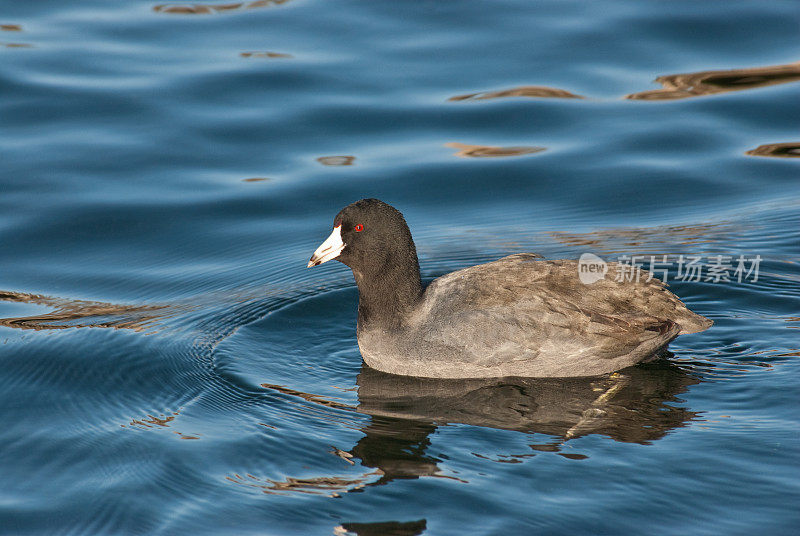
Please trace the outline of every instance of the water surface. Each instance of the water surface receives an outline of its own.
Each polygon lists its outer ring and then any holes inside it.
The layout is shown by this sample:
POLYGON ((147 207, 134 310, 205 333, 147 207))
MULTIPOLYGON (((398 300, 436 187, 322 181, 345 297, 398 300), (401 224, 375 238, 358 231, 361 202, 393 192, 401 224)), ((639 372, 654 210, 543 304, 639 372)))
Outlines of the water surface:
POLYGON ((398 2, 283 0, 226 3, 80 2, 9 2, 0 14, 0 171, 0 405, 2 409, 0 531, 4 534, 576 534, 788 534, 800 528, 798 387, 800 308, 800 47, 796 2, 398 2), (402 209, 415 236, 425 281, 454 269, 528 250, 549 258, 667 256, 669 284, 692 309, 716 321, 711 330, 675 340, 670 359, 599 378, 563 380, 512 379, 443 381, 393 377, 362 367, 355 339, 356 291, 349 271, 333 262, 309 271, 304 266, 342 206, 362 197, 378 197, 402 209), (676 259, 698 255, 706 265, 716 256, 761 258, 757 280, 679 280, 676 259))

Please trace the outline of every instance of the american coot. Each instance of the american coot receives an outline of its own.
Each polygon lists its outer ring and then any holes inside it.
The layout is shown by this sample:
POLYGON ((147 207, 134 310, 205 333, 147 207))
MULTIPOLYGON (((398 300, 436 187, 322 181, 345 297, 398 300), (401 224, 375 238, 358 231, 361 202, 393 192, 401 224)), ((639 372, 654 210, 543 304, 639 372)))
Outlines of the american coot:
MULTIPOLYGON (((650 358, 680 334, 693 333, 707 329, 713 321, 693 313, 657 279, 616 282, 612 276, 586 285, 579 280, 577 261, 562 260, 546 261, 533 254, 517 254, 443 275, 423 289, 415 246, 409 229, 400 211, 376 199, 364 199, 343 208, 334 219, 333 232, 312 255, 309 267, 335 259, 351 267, 359 292, 357 335, 359 347, 366 364, 381 371, 402 375, 441 378, 594 376, 615 371, 650 358)), ((609 263, 609 272, 616 273, 616 263, 609 263)))

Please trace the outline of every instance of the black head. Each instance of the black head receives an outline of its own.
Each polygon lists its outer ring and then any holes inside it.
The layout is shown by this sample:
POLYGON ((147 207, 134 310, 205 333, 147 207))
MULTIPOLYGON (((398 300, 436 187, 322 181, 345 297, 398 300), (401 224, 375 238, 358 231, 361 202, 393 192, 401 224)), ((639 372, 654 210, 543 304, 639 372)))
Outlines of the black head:
POLYGON ((418 303, 422 294, 419 266, 414 243, 407 225, 401 213, 391 206, 376 199, 363 199, 345 207, 335 218, 333 232, 315 252, 308 264, 309 268, 335 258, 350 267, 359 290, 358 326, 360 330, 372 325, 387 329, 401 325, 407 313, 418 303))
POLYGON ((332 234, 316 251, 309 262, 309 268, 335 258, 355 271, 366 273, 385 270, 388 264, 403 264, 411 262, 418 268, 416 250, 408 227, 402 214, 391 206, 377 199, 363 199, 349 205, 340 211, 334 219, 332 234))

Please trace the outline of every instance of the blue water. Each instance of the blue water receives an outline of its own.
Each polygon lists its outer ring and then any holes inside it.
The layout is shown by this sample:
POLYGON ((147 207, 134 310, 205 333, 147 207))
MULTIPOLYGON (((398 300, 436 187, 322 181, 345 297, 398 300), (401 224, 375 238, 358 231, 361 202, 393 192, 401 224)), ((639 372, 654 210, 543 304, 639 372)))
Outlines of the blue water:
POLYGON ((786 534, 800 530, 800 388, 800 106, 800 15, 796 1, 661 2, 621 1, 366 2, 306 0, 208 4, 42 0, 4 3, 0 15, 0 513, 1 534, 461 535, 466 534, 786 534), (670 287, 694 310, 716 321, 709 331, 676 339, 671 359, 592 379, 439 381, 392 377, 362 367, 355 339, 356 292, 350 271, 335 262, 308 271, 305 264, 342 206, 363 197, 379 197, 404 211, 415 238, 425 279, 515 252, 533 251, 552 258, 670 255, 670 287), (761 257, 757 280, 680 281, 673 261, 681 255, 761 257))

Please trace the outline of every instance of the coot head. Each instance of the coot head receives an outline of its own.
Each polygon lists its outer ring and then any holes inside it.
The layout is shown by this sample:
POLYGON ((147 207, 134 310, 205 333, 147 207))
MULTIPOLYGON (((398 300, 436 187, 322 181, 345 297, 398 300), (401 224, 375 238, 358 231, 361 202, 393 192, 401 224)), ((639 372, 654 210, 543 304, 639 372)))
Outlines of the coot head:
POLYGON ((418 270, 416 250, 408 227, 402 214, 391 206, 377 199, 363 199, 345 207, 334 218, 332 234, 316 249, 308 264, 308 268, 335 259, 340 261, 355 271, 366 274, 384 271, 389 267, 409 264, 418 270))

